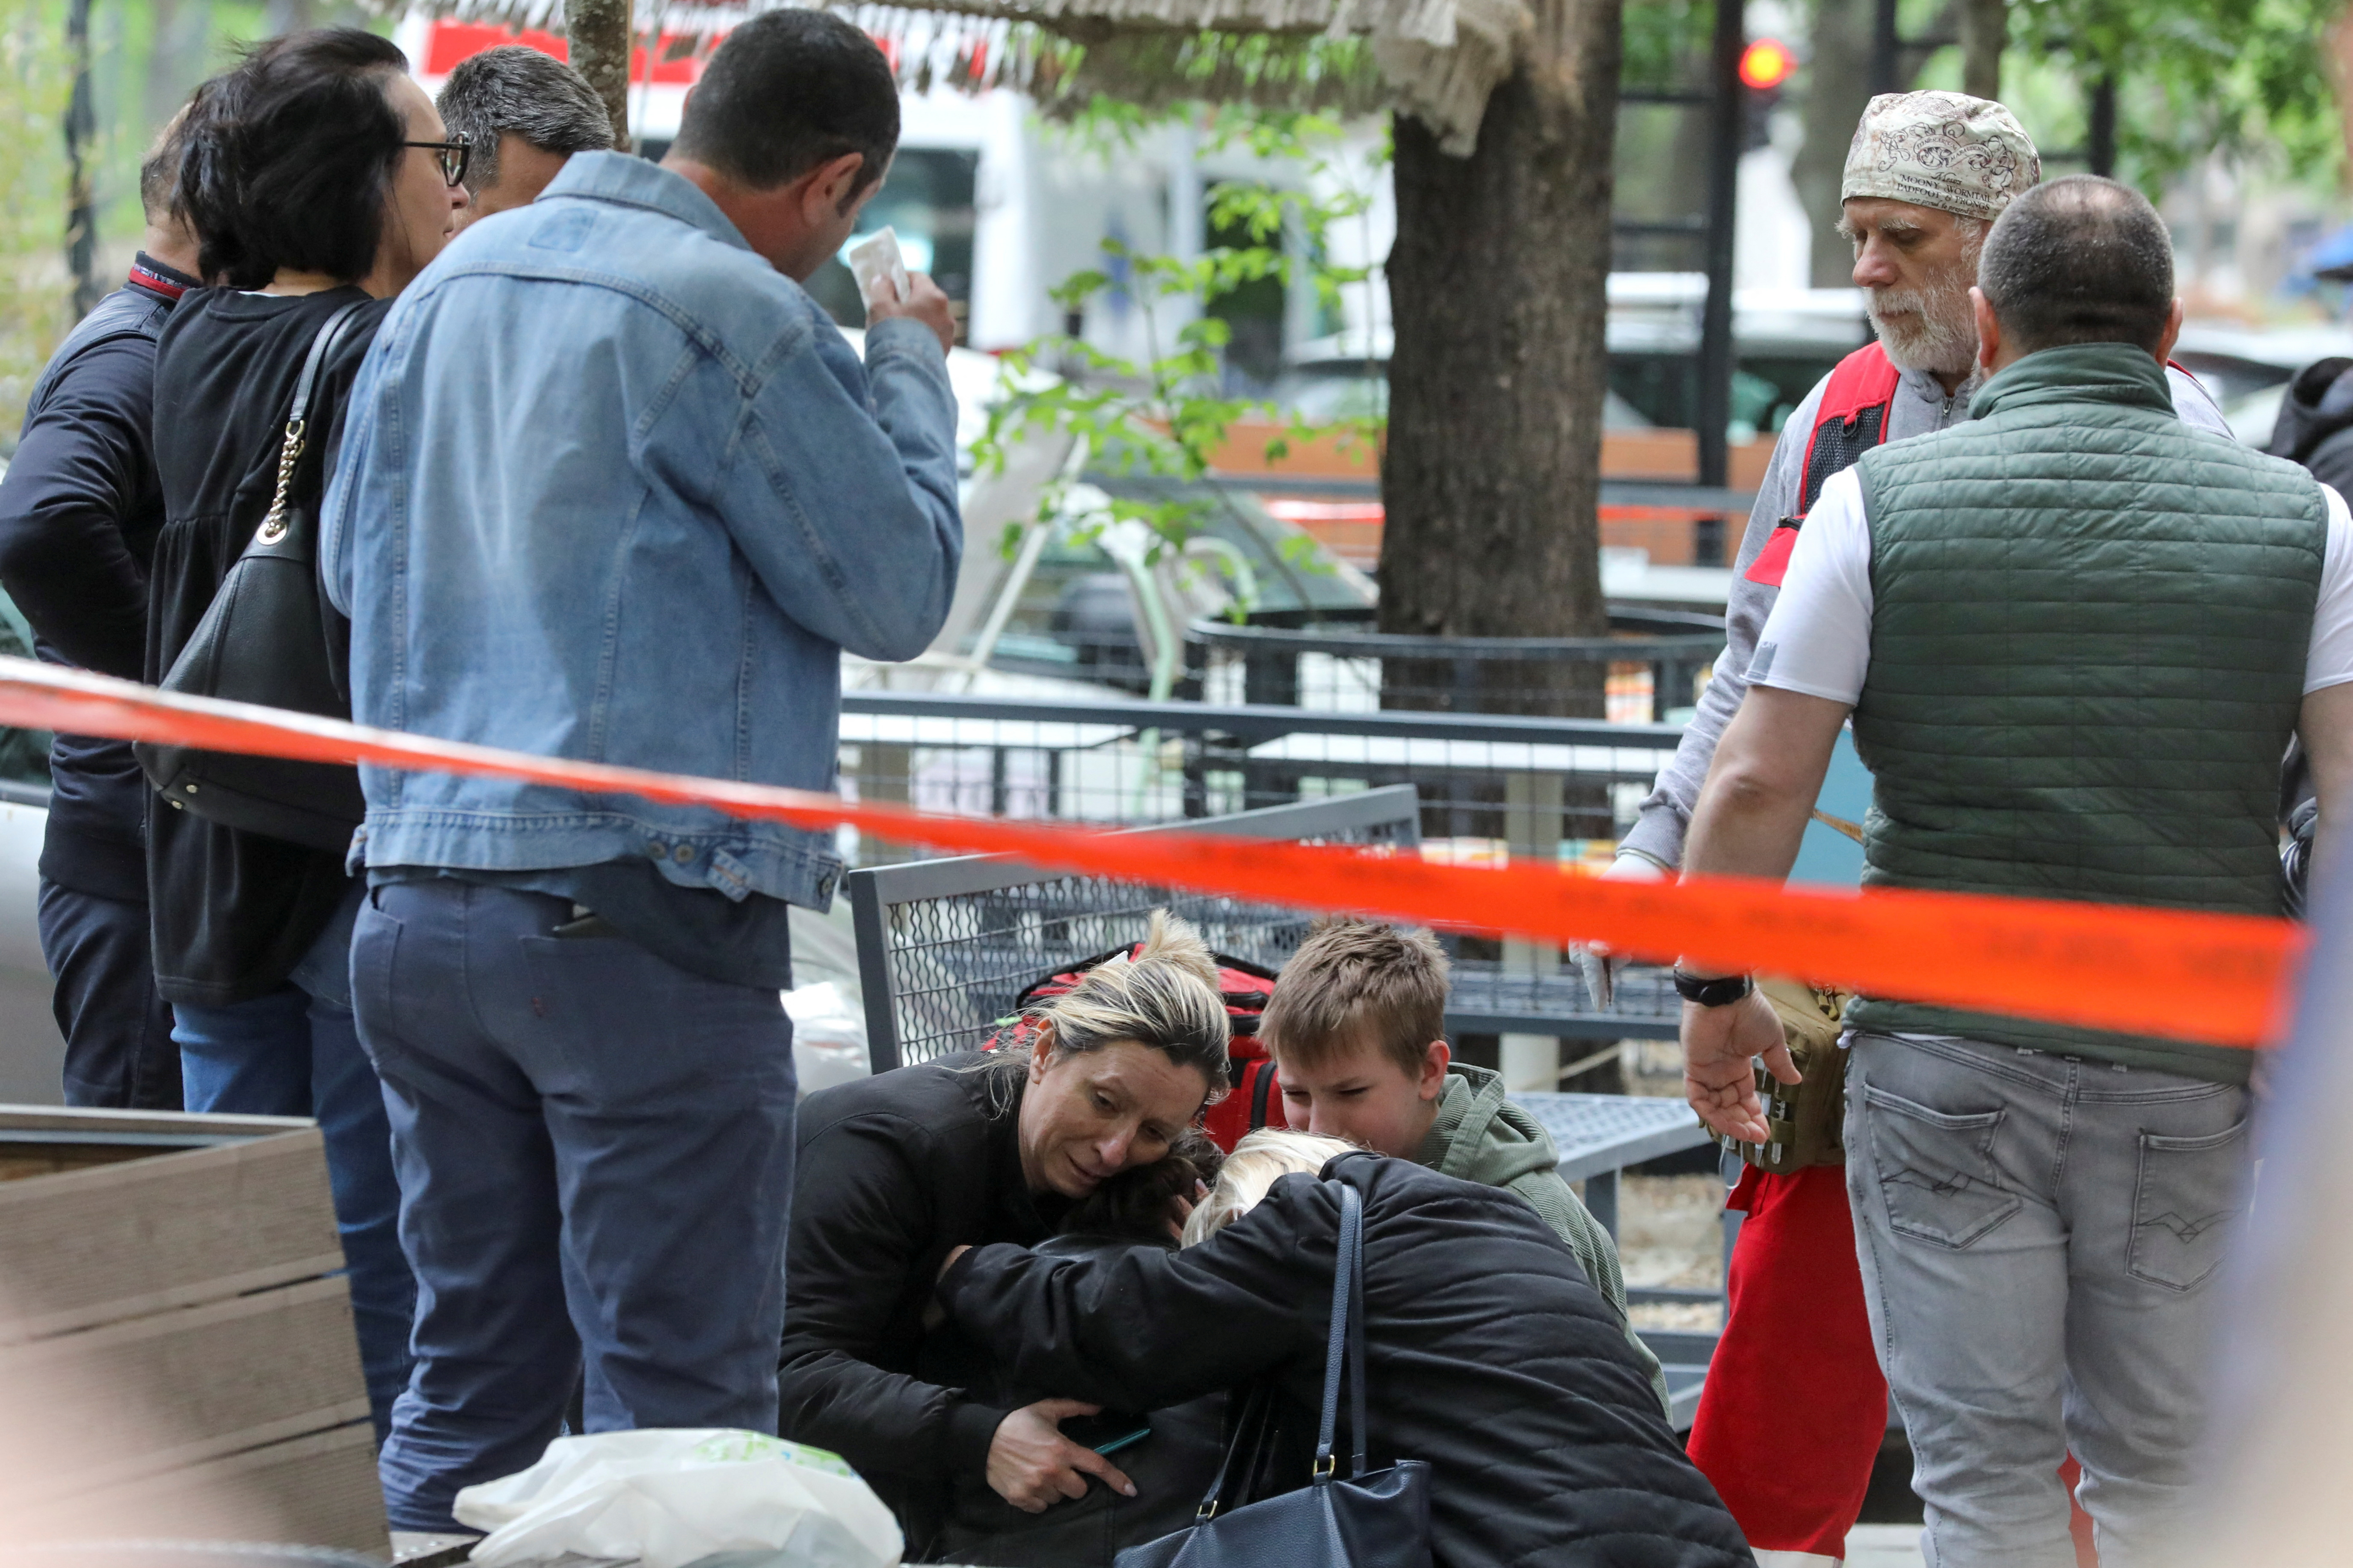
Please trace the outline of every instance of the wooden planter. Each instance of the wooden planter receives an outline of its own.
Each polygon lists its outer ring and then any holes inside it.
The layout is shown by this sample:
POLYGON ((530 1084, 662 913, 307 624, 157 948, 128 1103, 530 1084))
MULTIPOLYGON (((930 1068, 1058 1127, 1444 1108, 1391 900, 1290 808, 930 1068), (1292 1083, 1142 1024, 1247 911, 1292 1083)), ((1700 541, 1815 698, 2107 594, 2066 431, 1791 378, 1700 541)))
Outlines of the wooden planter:
POLYGON ((260 1539, 382 1552, 388 1546, 371 1428, 320 1133, 311 1121, 289 1119, 0 1107, 0 1511, 13 1541, 136 1534, 260 1539))

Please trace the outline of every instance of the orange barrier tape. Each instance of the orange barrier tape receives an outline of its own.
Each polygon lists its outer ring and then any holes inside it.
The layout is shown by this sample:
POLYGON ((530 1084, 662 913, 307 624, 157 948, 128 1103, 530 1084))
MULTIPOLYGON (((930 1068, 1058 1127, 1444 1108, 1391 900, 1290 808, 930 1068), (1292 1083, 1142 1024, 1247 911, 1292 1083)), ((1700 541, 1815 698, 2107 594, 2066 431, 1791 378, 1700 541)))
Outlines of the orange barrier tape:
POLYGON ((1313 910, 1357 910, 1467 931, 1562 942, 1601 942, 1631 955, 1783 973, 1878 994, 2069 1024, 2238 1046, 2258 1046, 2284 1018, 2284 985, 2306 942, 2302 928, 2285 920, 2059 901, 1896 890, 1808 892, 1753 879, 1688 879, 1679 883, 1610 882, 1537 863, 1480 870, 1366 851, 1194 835, 1133 835, 1071 826, 935 814, 813 793, 558 759, 421 737, 258 707, 174 696, 128 681, 0 658, 0 723, 300 759, 508 777, 590 792, 623 794, 818 829, 846 823, 891 840, 967 852, 1008 853, 1047 867, 1313 910))

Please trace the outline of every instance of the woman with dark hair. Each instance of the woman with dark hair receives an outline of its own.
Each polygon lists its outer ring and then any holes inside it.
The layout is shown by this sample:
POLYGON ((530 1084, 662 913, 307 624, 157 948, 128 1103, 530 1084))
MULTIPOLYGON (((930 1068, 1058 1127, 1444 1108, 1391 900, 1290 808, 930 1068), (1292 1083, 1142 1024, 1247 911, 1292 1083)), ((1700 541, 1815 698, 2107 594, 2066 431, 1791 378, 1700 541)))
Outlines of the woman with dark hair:
POLYGON ((1018 1400, 975 1384, 969 1341, 927 1332, 923 1320, 938 1267, 953 1246, 982 1241, 1044 1242, 1117 1177, 1163 1162, 1226 1081, 1229 1026, 1209 953, 1189 924, 1156 912, 1142 949, 1095 966, 1071 990, 1030 1009, 1031 1048, 943 1058, 814 1094, 800 1105, 786 1268, 786 1310, 779 1382, 781 1435, 840 1453, 895 1510, 906 1533, 909 1562, 939 1548, 952 1518, 989 1492, 1030 1515, 1105 1485, 1131 1499, 1137 1490, 1116 1463, 1059 1428, 1088 1407, 1028 1392, 1018 1400))
MULTIPOLYGON (((197 236, 206 289, 187 293, 160 338, 155 381, 155 455, 166 515, 152 569, 145 676, 157 681, 170 670, 272 503, 297 381, 322 326, 355 305, 318 376, 288 494, 314 505, 331 469, 348 389, 390 300, 441 250, 463 203, 464 146, 448 142, 429 98, 408 78, 405 55, 385 38, 339 27, 273 38, 198 89, 186 112, 176 207, 197 236)), ((349 937, 361 888, 344 873, 343 854, 221 825, 173 800, 150 813, 148 863, 158 987, 173 1006, 189 1110, 315 1116, 323 1134, 373 1414, 381 1435, 406 1376, 416 1286, 396 1234, 398 1196, 380 1086, 358 1043, 350 1005, 349 937)), ((339 626, 316 656, 339 674, 345 657, 339 626)))

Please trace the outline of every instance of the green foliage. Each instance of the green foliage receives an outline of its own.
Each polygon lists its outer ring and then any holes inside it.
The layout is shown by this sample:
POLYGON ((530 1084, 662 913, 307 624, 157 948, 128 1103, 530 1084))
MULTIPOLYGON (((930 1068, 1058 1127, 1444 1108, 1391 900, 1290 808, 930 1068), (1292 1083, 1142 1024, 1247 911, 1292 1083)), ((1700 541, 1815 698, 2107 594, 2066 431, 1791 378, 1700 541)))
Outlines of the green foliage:
POLYGON ((1621 36, 1624 53, 1620 77, 1621 88, 1662 90, 1696 89, 1704 85, 1714 20, 1714 0, 1627 0, 1622 11, 1621 36))
MULTIPOLYGON (((1364 217, 1374 191, 1343 179, 1365 163, 1341 163, 1339 123, 1314 112, 1195 105, 1163 114, 1099 96, 1074 116, 1067 133, 1076 149, 1131 149, 1141 135, 1179 114, 1196 122, 1203 152, 1234 149, 1284 166, 1299 182, 1222 181, 1207 191, 1207 229, 1243 243, 1216 244, 1192 258, 1148 253, 1113 237, 1100 242, 1105 265, 1075 272, 1049 292, 1065 312, 1081 312, 1116 289, 1140 312, 1147 348, 1142 358, 1127 359, 1066 334, 1050 335, 1004 355, 1000 395, 975 452, 977 464, 999 471, 1009 449, 1026 438, 1063 434, 1080 443, 1084 454, 1040 499, 1041 524, 1063 515, 1071 475, 1079 471, 1159 481, 1143 494, 1116 497, 1079 531, 1089 537, 1111 522, 1134 519, 1151 529, 1153 562, 1195 535, 1210 504, 1197 489, 1237 423, 1263 422, 1270 431, 1262 449, 1270 462, 1284 457, 1293 442, 1334 427, 1311 425, 1262 398, 1232 395, 1224 389, 1224 355, 1232 333, 1216 307, 1254 283, 1307 284, 1325 309, 1337 310, 1344 287, 1370 281, 1373 268, 1333 265, 1327 244, 1335 226, 1364 217), (1195 489, 1160 499, 1158 491, 1195 489)), ((1344 439, 1377 441, 1380 420, 1345 420, 1344 439)), ((1002 542, 1010 554, 1022 530, 1017 524, 1002 542)))
POLYGON ((2341 161, 2343 135, 2327 69, 2324 33, 2342 11, 2341 0, 2019 0, 2010 9, 2012 46, 2031 55, 2067 62, 2087 99, 2093 84, 2112 70, 2119 83, 2118 170, 2154 193, 2193 163, 2214 152, 2301 176, 2327 173, 2341 161))
POLYGON ((0 438, 12 447, 33 382, 70 321, 69 288, 62 254, 67 186, 61 121, 70 82, 60 18, 40 5, 21 5, 0 20, 0 144, 10 151, 0 162, 0 438))

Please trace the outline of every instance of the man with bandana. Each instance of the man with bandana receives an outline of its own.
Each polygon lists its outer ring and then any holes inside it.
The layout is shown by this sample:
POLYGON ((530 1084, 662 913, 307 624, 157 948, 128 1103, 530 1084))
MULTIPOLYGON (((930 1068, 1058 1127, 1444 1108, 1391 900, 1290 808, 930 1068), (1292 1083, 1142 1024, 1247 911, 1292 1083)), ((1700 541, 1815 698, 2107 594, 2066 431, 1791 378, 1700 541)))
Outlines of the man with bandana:
MULTIPOLYGON (((1724 730, 1741 705, 1758 635, 1774 605, 1798 531, 1826 481, 1874 446, 1946 428, 1970 418, 1970 401, 1983 378, 1971 298, 1980 247, 1994 218, 2042 176, 2038 152, 2014 117, 1999 103, 1947 91, 1922 91, 1873 98, 1858 127, 1844 169, 1841 231, 1855 247, 1853 277, 1878 339, 1850 356, 1807 396, 1783 428, 1737 554, 1727 607, 1727 644, 1677 750, 1620 847, 1610 877, 1651 880, 1677 873, 1693 810, 1724 730)), ((1842 1167, 1823 1164, 1783 1175, 1747 1167, 1726 1205, 1746 1213, 1729 1263, 1727 1320, 1703 1391, 1688 1449, 1726 1502, 1767 1568, 1793 1568, 1841 1561, 1884 1435, 1888 1394, 1872 1343, 1842 1167)), ((2193 379, 2176 367, 2167 373, 2177 414, 2190 426, 2228 434, 2219 409, 2193 379)), ((1587 954, 1586 973, 1606 987, 1602 961, 1587 954)))

